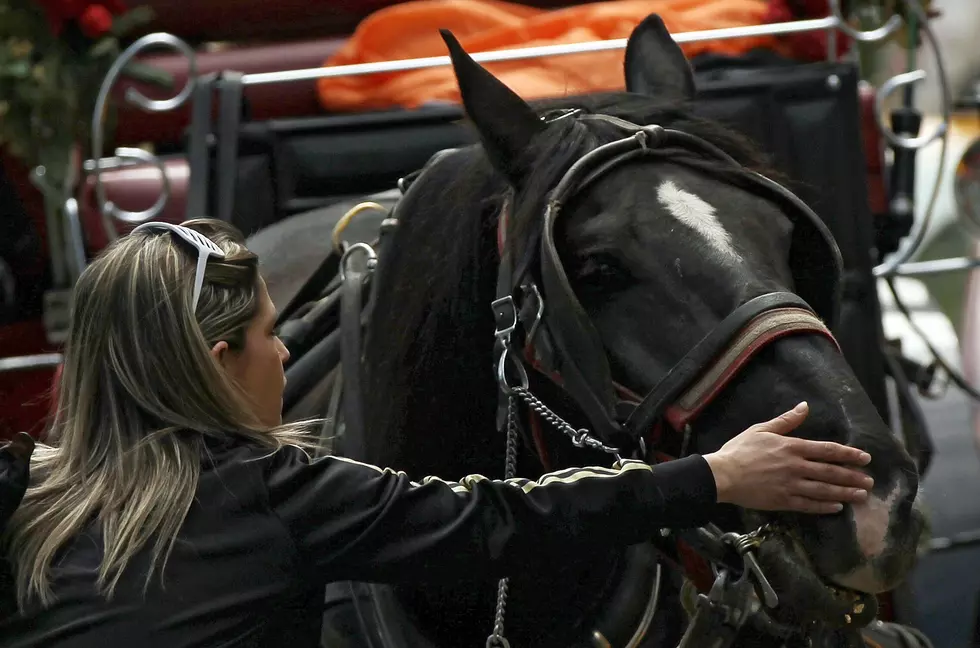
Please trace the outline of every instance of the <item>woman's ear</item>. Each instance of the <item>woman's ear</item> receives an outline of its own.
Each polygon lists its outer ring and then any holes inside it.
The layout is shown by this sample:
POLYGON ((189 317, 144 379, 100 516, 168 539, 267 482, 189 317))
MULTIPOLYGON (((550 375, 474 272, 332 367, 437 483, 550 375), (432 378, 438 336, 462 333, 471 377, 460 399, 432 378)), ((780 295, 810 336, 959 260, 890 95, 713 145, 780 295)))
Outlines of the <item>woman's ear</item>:
POLYGON ((228 343, 222 340, 216 343, 210 350, 210 355, 222 366, 227 368, 228 361, 230 360, 230 352, 228 343))

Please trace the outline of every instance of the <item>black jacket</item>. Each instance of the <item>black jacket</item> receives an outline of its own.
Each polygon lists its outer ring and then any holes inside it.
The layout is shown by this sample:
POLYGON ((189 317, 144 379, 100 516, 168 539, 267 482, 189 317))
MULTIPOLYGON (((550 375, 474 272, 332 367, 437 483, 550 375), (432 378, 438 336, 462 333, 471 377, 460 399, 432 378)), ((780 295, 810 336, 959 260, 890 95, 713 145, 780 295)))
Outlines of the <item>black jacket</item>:
POLYGON ((309 462, 301 451, 288 447, 276 453, 234 444, 215 450, 203 466, 198 491, 164 571, 162 583, 154 581, 144 599, 141 592, 148 563, 145 550, 129 564, 110 603, 96 593, 95 582, 103 548, 95 524, 65 549, 53 571, 56 603, 48 609, 32 606, 22 617, 13 609, 9 591, 0 604, 0 644, 3 648, 212 647, 226 646, 312 648, 318 645, 325 583, 339 579, 381 582, 467 577, 491 580, 533 565, 551 554, 642 542, 663 527, 684 527, 704 524, 717 498, 713 477, 705 460, 698 455, 654 467, 630 460, 618 469, 584 468, 552 473, 535 482, 519 479, 503 482, 472 475, 455 484, 431 477, 415 484, 404 474, 334 457, 309 462))

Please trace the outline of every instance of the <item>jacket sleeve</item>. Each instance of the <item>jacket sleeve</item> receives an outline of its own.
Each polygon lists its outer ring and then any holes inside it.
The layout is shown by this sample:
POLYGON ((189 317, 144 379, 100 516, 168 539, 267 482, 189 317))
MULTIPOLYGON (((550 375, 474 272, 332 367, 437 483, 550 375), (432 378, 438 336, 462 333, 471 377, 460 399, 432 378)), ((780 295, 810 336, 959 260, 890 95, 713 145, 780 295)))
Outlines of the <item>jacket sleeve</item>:
POLYGON ((297 448, 287 447, 272 455, 266 476, 269 504, 287 528, 313 578, 326 581, 347 580, 394 583, 423 576, 428 580, 450 579, 464 573, 471 577, 499 578, 559 553, 584 551, 593 547, 626 546, 644 541, 664 527, 681 528, 705 524, 716 504, 715 482, 708 463, 698 454, 653 467, 635 460, 608 468, 576 468, 548 474, 533 482, 525 479, 491 480, 475 474, 453 483, 432 476, 415 483, 403 473, 333 456, 311 461, 297 448))

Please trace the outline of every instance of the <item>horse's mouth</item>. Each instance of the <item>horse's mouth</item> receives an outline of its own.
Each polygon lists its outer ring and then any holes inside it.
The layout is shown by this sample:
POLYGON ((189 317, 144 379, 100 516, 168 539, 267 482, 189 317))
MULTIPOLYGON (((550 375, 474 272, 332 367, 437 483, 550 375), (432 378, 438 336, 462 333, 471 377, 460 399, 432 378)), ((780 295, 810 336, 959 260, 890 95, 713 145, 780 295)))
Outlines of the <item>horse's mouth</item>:
POLYGON ((758 549, 757 558, 768 580, 778 594, 779 601, 775 608, 761 607, 767 617, 776 625, 803 628, 815 624, 833 628, 862 628, 871 623, 878 614, 877 596, 830 583, 819 575, 804 551, 793 536, 785 533, 772 536, 758 549))

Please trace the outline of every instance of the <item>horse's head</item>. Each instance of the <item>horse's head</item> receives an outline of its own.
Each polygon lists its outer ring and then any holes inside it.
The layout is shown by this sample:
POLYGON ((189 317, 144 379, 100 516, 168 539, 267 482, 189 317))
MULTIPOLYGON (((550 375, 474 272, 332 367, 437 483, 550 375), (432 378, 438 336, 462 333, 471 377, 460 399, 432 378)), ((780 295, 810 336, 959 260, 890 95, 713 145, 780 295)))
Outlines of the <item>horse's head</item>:
POLYGON ((840 260, 836 245, 795 197, 716 154, 698 150, 698 142, 653 129, 637 136, 634 124, 655 124, 707 140, 746 167, 758 166, 760 157, 732 132, 692 117, 683 106, 694 98, 694 80, 688 62, 657 16, 651 16, 632 33, 626 55, 627 72, 639 94, 617 94, 600 112, 589 106, 577 113, 545 113, 544 118, 463 52, 451 35, 446 34, 464 105, 495 168, 509 180, 514 192, 507 214, 507 252, 518 275, 523 269, 543 294, 552 367, 598 429, 605 415, 615 420, 623 393, 646 394, 681 374, 686 389, 702 382, 701 401, 688 404, 686 415, 677 417, 679 392, 671 392, 665 419, 688 431, 689 452, 711 453, 744 429, 808 400, 811 414, 795 434, 806 438, 838 441, 866 450, 874 457, 867 469, 876 482, 869 500, 835 515, 815 516, 742 512, 742 522, 754 528, 765 520, 786 531, 759 552, 781 596, 780 609, 793 619, 813 618, 805 609, 832 606, 834 594, 812 575, 851 590, 874 594, 894 587, 911 569, 923 523, 913 505, 919 484, 913 461, 879 415, 830 336, 805 305, 775 298, 777 310, 804 323, 782 329, 769 308, 747 313, 712 355, 717 389, 703 389, 708 362, 685 368, 685 356, 708 336, 733 325, 731 314, 756 298, 774 293, 798 293, 823 320, 833 319, 840 260), (633 136, 640 141, 592 157, 583 165, 582 158, 598 147, 633 136), (751 322, 764 322, 770 333, 738 338, 751 322))

